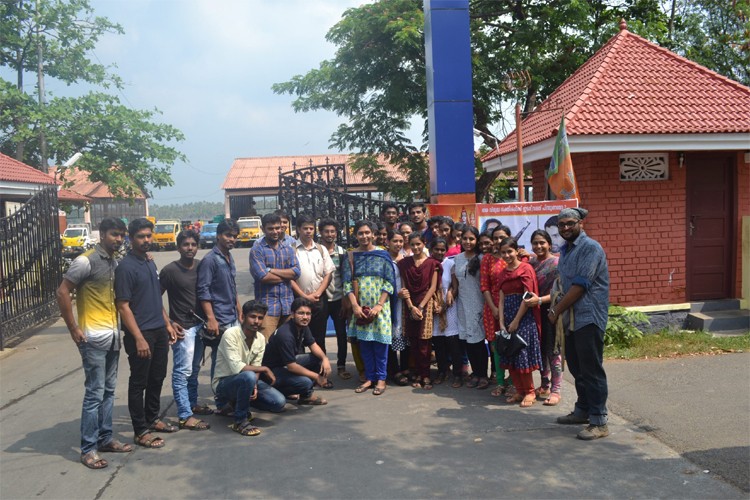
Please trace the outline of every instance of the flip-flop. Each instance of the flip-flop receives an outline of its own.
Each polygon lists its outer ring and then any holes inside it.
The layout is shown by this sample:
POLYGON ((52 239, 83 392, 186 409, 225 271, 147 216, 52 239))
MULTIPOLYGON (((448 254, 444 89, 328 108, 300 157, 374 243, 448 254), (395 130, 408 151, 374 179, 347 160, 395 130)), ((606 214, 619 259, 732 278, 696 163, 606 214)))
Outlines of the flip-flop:
POLYGON ((547 406, 554 406, 558 405, 561 400, 561 396, 557 393, 551 393, 547 399, 545 400, 543 404, 547 406))
POLYGON ((355 388, 354 392, 360 394, 358 393, 362 393, 372 388, 374 386, 370 383, 367 385, 363 384, 355 388))

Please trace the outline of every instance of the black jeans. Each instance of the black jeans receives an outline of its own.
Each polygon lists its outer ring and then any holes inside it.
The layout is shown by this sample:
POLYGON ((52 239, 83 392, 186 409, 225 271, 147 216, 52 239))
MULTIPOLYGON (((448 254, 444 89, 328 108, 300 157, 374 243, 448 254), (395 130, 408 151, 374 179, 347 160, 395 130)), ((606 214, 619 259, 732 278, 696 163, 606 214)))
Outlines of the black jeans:
POLYGON ((463 368, 463 357, 464 353, 462 344, 457 334, 452 336, 433 336, 432 340, 438 367, 438 373, 447 375, 452 363, 452 372, 455 377, 461 377, 463 368))
POLYGON ((313 305, 312 317, 309 326, 314 339, 318 345, 323 351, 325 354, 326 350, 325 344, 328 315, 328 299, 325 293, 324 293, 320 301, 313 305))
POLYGON ((346 332, 346 319, 340 316, 342 305, 342 299, 339 300, 328 302, 328 315, 333 321, 337 342, 337 368, 345 368, 348 349, 348 344, 346 332))
POLYGON ((128 357, 131 372, 128 387, 128 406, 135 435, 140 435, 148 431, 149 427, 159 418, 160 408, 160 399, 163 382, 166 376, 167 370, 169 346, 169 336, 165 327, 151 330, 142 330, 142 334, 149 346, 151 353, 151 358, 138 358, 134 336, 125 330, 123 345, 128 357))
POLYGON ((473 376, 481 378, 488 378, 488 354, 486 345, 484 341, 482 341, 475 343, 469 343, 464 340, 460 341, 464 348, 470 362, 473 376))
POLYGON ((569 334, 565 340, 566 360, 571 374, 574 378, 577 395, 577 400, 575 404, 575 413, 580 416, 588 415, 591 425, 603 425, 607 423, 607 415, 606 402, 608 395, 608 389, 606 375, 603 366, 603 344, 604 332, 594 324, 589 324, 569 334))

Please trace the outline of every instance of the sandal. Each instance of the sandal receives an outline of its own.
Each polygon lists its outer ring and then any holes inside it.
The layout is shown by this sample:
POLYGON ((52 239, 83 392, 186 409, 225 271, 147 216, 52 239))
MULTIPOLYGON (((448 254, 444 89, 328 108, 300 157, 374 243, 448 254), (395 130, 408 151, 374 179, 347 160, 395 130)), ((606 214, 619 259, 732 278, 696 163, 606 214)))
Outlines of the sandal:
POLYGON ((147 431, 140 435, 135 436, 134 440, 136 444, 143 447, 152 449, 161 448, 165 446, 165 441, 160 437, 154 435, 147 431))
POLYGON ((285 398, 289 401, 298 401, 300 398, 299 394, 293 394, 288 396, 285 398))
POLYGON ((83 465, 90 469, 101 469, 105 468, 109 465, 107 461, 98 455, 97 451, 93 450, 85 454, 82 454, 80 460, 83 465))
POLYGON ((520 403, 520 407, 525 408, 531 407, 536 401, 536 394, 529 394, 522 398, 521 402, 520 403))
POLYGON ((439 385, 443 383, 445 380, 447 376, 445 373, 438 373, 437 377, 436 378, 433 382, 435 385, 439 385))
POLYGON ((423 380, 422 388, 425 390, 432 390, 433 388, 433 384, 431 380, 427 377, 426 376, 423 380))
POLYGON ((191 417, 194 419, 194 423, 192 425, 188 425, 189 418, 183 420, 179 420, 179 429, 185 429, 193 431, 200 431, 207 430, 211 428, 210 424, 200 419, 195 419, 197 418, 191 417))
POLYGON ((152 432, 169 433, 173 433, 178 431, 180 428, 168 422, 166 422, 158 419, 152 423, 149 429, 152 432))
POLYGON ((207 415, 211 415, 215 412, 209 406, 204 404, 205 405, 199 405, 192 408, 192 410, 193 414, 198 415, 204 416, 207 415))
POLYGON ((346 380, 352 379, 352 375, 343 367, 339 367, 338 370, 338 375, 341 379, 346 380))
POLYGON ((372 390, 372 394, 375 396, 378 396, 383 394, 386 390, 386 386, 381 387, 377 387, 377 386, 372 390))
POLYGON ((250 421, 250 420, 246 419, 241 422, 236 422, 228 426, 230 429, 244 436, 257 436, 261 434, 261 430, 257 427, 253 426, 250 421))
POLYGON ((409 384, 409 380, 408 376, 403 373, 399 372, 394 375, 394 381, 397 385, 401 386, 405 386, 409 384))
POLYGON ((306 398, 300 398, 298 401, 298 405, 306 405, 317 406, 326 405, 328 402, 324 399, 318 396, 306 398))
POLYGON ((550 395, 551 393, 549 388, 540 388, 542 387, 535 389, 535 395, 540 399, 547 399, 550 395))
POLYGON ((506 387, 504 386, 498 385, 491 391, 491 395, 494 397, 499 397, 505 394, 506 392, 506 387))
POLYGON ((490 384, 488 379, 486 378, 482 378, 479 382, 476 387, 479 390, 483 390, 488 388, 490 384))
POLYGON ((462 387, 463 383, 463 380, 461 376, 455 377, 454 375, 453 381, 451 387, 454 388, 458 388, 462 387))
POLYGON ((355 388, 354 392, 359 394, 364 392, 368 390, 372 387, 372 383, 368 381, 355 388))
POLYGON ((323 389, 332 389, 334 388, 334 384, 329 380, 327 380, 323 385, 317 383, 317 381, 315 385, 323 389))
POLYGON ((116 439, 112 439, 112 440, 98 448, 98 452, 104 452, 125 453, 133 451, 133 447, 129 444, 123 443, 116 439))
POLYGON ((521 403, 522 402, 524 398, 519 394, 514 394, 506 398, 506 403, 511 404, 521 403))
POLYGON ((226 404, 216 411, 213 413, 219 416, 228 417, 233 417, 234 415, 234 411, 235 411, 232 405, 232 404, 227 403, 229 404, 226 404))
POLYGON ((422 383, 419 379, 412 381, 411 386, 414 388, 421 388, 423 387, 422 383))
POLYGON ((479 383, 479 378, 474 376, 472 376, 466 384, 467 389, 468 388, 472 388, 472 389, 477 387, 479 383))
POLYGON ((558 405, 561 400, 561 397, 559 393, 550 393, 549 397, 545 400, 543 404, 547 406, 554 406, 558 405))

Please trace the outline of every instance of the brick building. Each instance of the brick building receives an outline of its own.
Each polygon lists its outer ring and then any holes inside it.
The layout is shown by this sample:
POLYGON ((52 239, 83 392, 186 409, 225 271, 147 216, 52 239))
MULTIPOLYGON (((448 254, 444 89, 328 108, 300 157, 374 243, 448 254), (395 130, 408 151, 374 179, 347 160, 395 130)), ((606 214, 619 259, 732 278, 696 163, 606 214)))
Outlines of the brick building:
MULTIPOLYGON (((689 302, 729 298, 748 299, 750 257, 746 240, 743 257, 743 232, 750 233, 750 89, 715 73, 627 31, 624 21, 619 32, 588 60, 521 123, 525 169, 532 171, 534 200, 550 199, 545 176, 563 112, 580 196, 580 206, 591 210, 585 225, 587 233, 602 243, 608 255, 611 275, 611 302, 628 306, 670 305, 677 309, 689 302)), ((516 169, 516 139, 514 131, 500 143, 499 148, 481 159, 488 170, 516 169)))

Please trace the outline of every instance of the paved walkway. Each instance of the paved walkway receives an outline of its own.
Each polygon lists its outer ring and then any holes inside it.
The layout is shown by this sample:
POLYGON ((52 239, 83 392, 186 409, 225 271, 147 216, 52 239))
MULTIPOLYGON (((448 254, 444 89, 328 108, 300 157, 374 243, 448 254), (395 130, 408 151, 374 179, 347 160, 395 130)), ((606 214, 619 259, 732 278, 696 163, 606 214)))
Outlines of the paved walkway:
MULTIPOLYGON (((311 409, 288 405, 285 415, 257 414, 256 422, 264 431, 260 437, 246 438, 229 431, 226 418, 208 417, 214 428, 204 433, 184 431, 166 436, 167 446, 159 451, 140 448, 129 454, 107 454, 111 467, 93 472, 78 464, 79 418, 84 379, 79 357, 61 321, 0 356, 0 498, 227 498, 250 497, 277 498, 416 498, 431 497, 462 498, 748 498, 748 493, 722 480, 713 468, 696 465, 681 456, 679 443, 668 446, 654 436, 667 436, 673 431, 697 443, 704 414, 717 425, 730 425, 732 437, 681 450, 691 458, 738 447, 737 457, 747 459, 750 408, 747 382, 748 354, 707 357, 707 364, 692 364, 692 358, 671 362, 608 362, 612 397, 611 437, 593 442, 581 442, 574 437, 579 428, 555 425, 554 418, 571 410, 573 387, 566 382, 561 407, 551 408, 538 404, 527 410, 501 403, 485 391, 439 386, 432 392, 392 386, 382 397, 354 393, 355 382, 335 380, 336 388, 325 393, 330 405, 311 409), (724 385, 722 365, 738 356, 741 376, 724 385), (684 421, 680 428, 648 423, 669 417, 667 409, 684 421), (729 406, 721 388, 741 388, 730 395, 739 404, 729 406), (654 406, 635 404, 642 399, 654 399, 654 406), (675 376, 671 363, 685 367, 675 376), (636 421, 634 425, 617 414, 621 408, 624 416, 636 421)), ((115 412, 115 429, 121 440, 132 440, 126 402, 128 360, 122 354, 115 412)), ((170 419, 176 415, 168 380, 162 396, 162 408, 170 419)), ((747 485, 748 465, 738 462, 734 484, 747 485)), ((201 374, 201 397, 208 402, 210 391, 206 374, 201 374)), ((716 438, 706 434, 707 443, 716 438)))

